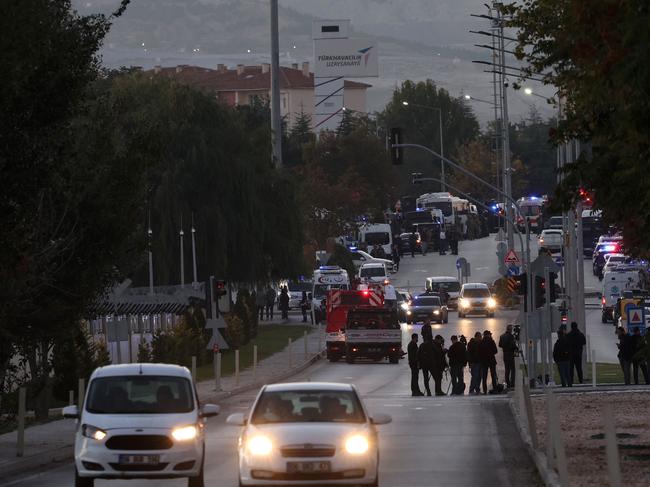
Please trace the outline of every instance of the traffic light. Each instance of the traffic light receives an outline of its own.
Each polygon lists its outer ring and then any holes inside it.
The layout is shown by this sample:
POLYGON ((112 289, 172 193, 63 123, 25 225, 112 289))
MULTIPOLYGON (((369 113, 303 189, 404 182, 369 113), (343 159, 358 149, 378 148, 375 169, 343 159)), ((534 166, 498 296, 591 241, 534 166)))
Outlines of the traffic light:
POLYGON ((556 299, 555 280, 557 276, 553 273, 549 274, 550 282, 546 283, 545 279, 539 276, 535 276, 535 308, 539 308, 545 305, 547 294, 550 298, 550 303, 554 302, 556 299))
POLYGON ((227 295, 227 288, 226 281, 224 280, 220 280, 216 279, 213 281, 214 289, 214 295, 216 299, 218 299, 223 296, 227 295))
POLYGON ((390 128, 390 134, 389 139, 391 158, 393 165, 402 165, 404 161, 403 160, 403 147, 394 147, 395 145, 403 143, 401 128, 392 127, 394 128, 390 128))

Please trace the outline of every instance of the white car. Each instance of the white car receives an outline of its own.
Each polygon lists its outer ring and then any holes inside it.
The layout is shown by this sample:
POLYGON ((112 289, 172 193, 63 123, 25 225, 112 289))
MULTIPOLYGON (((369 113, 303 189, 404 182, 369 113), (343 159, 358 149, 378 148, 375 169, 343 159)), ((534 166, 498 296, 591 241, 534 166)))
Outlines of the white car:
POLYGON ((625 254, 615 253, 605 255, 605 263, 602 272, 603 274, 614 269, 621 264, 625 264, 626 258, 625 254))
POLYGON ((362 403, 354 386, 348 384, 307 382, 269 385, 262 387, 249 414, 235 413, 228 417, 227 424, 244 426, 239 437, 238 458, 240 487, 254 485, 320 485, 324 484, 377 486, 379 457, 376 425, 390 423, 390 416, 382 414, 370 415, 362 403))
POLYGON ((560 229, 546 229, 541 232, 539 239, 539 247, 543 249, 547 249, 553 251, 560 251, 562 247, 563 243, 563 231, 560 229))
POLYGON ((356 268, 360 268, 363 264, 370 263, 381 263, 385 264, 388 270, 392 273, 396 272, 393 260, 388 259, 378 258, 372 256, 368 253, 362 250, 356 249, 350 249, 350 254, 351 252, 353 262, 356 268))
POLYGON ((95 479, 154 479, 188 477, 188 487, 204 487, 203 470, 205 454, 204 433, 204 419, 218 414, 219 407, 211 404, 199 405, 195 388, 189 370, 182 366, 162 364, 124 364, 96 368, 91 377, 81 411, 74 405, 63 409, 64 417, 78 419, 75 440, 75 487, 92 487, 95 479))
POLYGON ((358 276, 362 283, 375 284, 386 284, 389 279, 389 274, 385 264, 381 263, 368 263, 362 265, 359 270, 358 276))
POLYGON ((497 305, 496 301, 492 296, 487 284, 481 283, 467 283, 462 286, 459 297, 458 304, 458 318, 464 318, 469 314, 483 314, 493 319, 497 305))

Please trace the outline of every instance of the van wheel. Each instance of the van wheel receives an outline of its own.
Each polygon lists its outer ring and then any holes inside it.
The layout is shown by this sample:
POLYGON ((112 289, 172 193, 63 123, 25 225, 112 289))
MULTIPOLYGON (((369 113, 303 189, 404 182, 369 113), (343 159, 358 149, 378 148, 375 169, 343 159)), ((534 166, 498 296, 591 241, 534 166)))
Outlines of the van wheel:
POLYGON ((94 487, 94 478, 86 477, 80 477, 76 468, 75 469, 75 487, 94 487))
POLYGON ((603 313, 601 318, 601 322, 604 324, 606 324, 608 322, 607 315, 604 313, 603 313))
POLYGON ((205 451, 205 446, 203 449, 203 456, 200 469, 198 476, 194 477, 188 477, 188 487, 204 487, 204 473, 205 451))

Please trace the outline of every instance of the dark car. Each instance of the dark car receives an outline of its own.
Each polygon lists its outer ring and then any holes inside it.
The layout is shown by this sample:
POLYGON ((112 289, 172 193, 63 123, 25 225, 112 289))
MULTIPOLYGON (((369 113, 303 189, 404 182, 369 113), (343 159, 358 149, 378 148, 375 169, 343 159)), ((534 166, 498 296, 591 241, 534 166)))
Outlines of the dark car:
MULTIPOLYGON (((399 237, 400 238, 402 251, 405 253, 411 252, 411 246, 410 242, 411 236, 411 232, 401 233, 399 237)), ((415 251, 418 252, 420 251, 421 239, 420 232, 415 232, 416 238, 415 251)))
POLYGON ((421 322, 428 318, 433 322, 442 323, 448 323, 448 311, 447 306, 443 304, 441 298, 438 294, 431 293, 427 293, 416 296, 411 302, 407 314, 407 324, 421 322))
POLYGON ((407 313, 409 309, 410 305, 409 304, 412 299, 408 291, 399 289, 401 290, 396 290, 398 319, 399 318, 400 322, 407 322, 407 313))

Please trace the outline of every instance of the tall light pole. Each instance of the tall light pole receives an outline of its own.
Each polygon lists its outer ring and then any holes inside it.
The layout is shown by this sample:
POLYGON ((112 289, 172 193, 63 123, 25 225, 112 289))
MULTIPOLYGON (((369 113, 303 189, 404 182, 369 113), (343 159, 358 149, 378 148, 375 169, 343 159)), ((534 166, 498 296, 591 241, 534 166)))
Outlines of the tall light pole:
POLYGON ((148 251, 149 273, 149 291, 150 295, 154 295, 153 271, 152 243, 152 238, 151 217, 149 212, 149 222, 147 234, 148 236, 148 251))
POLYGON ((280 77, 279 54, 278 4, 278 0, 270 0, 271 30, 271 120, 272 142, 272 157, 275 168, 282 168, 282 133, 280 103, 280 77))
POLYGON ((191 238, 192 248, 193 274, 193 285, 195 288, 198 282, 197 275, 197 266, 196 251, 196 247, 195 234, 196 232, 194 224, 194 216, 192 212, 191 238))
POLYGON ((423 105, 410 103, 408 101, 404 101, 401 103, 405 106, 413 106, 426 109, 434 110, 438 112, 439 124, 440 151, 441 161, 441 191, 445 192, 446 190, 445 164, 444 159, 443 129, 442 122, 442 112, 441 108, 437 107, 423 105))
POLYGON ((185 283, 184 255, 184 233, 182 219, 182 214, 181 216, 181 226, 179 234, 180 244, 180 275, 181 287, 184 287, 185 283))

